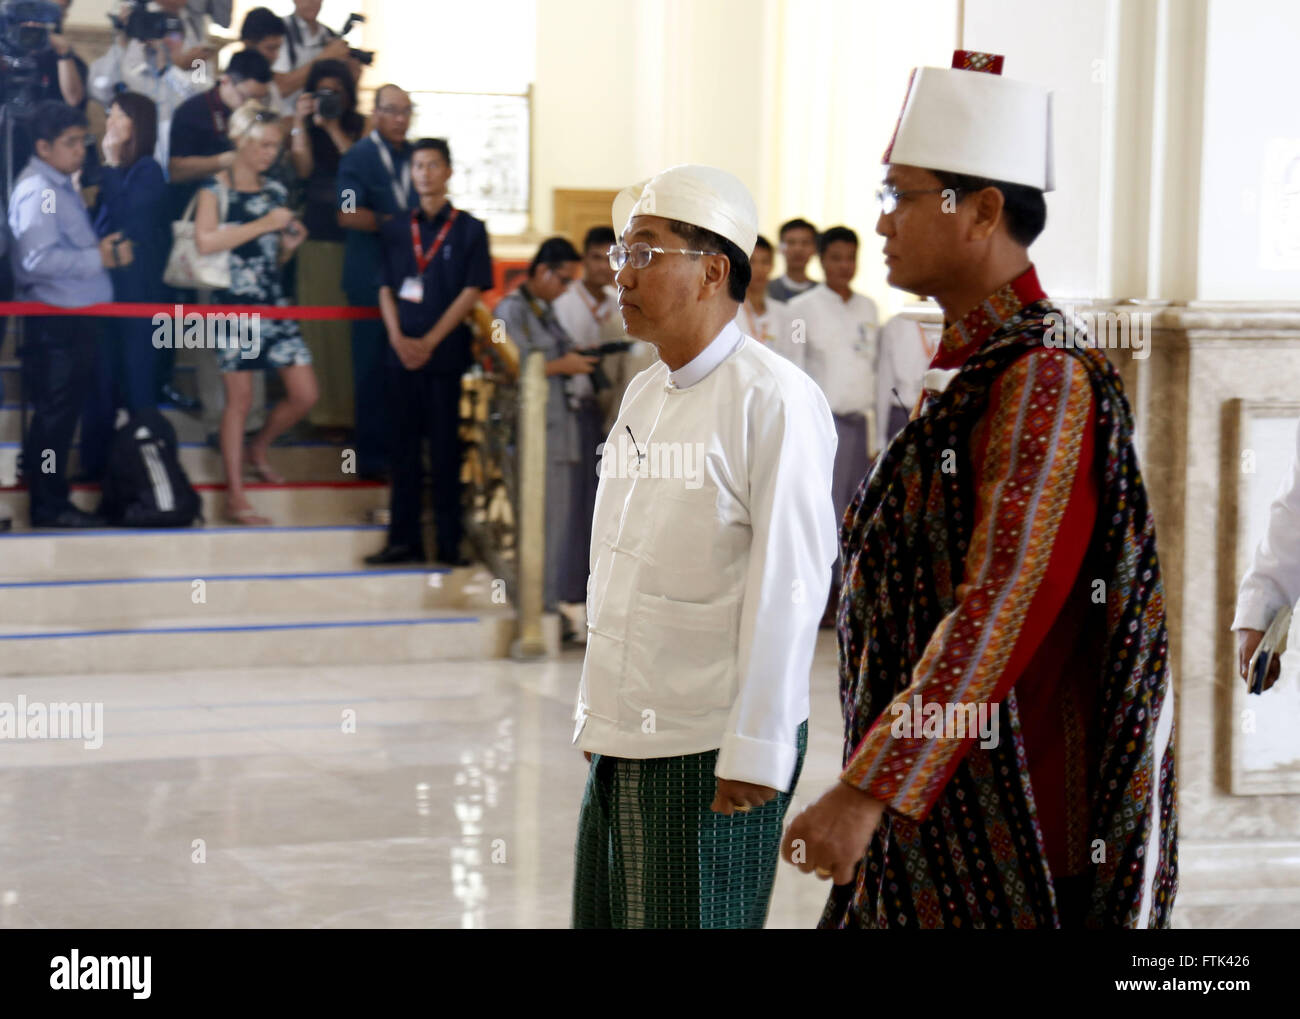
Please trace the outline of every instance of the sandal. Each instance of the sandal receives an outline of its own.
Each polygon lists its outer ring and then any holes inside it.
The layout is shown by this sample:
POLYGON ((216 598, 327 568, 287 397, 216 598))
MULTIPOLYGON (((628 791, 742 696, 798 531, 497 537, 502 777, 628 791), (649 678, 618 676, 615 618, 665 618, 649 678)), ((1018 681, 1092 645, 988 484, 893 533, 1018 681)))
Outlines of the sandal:
POLYGON ((286 479, 272 468, 266 461, 257 462, 246 451, 245 456, 245 472, 252 475, 256 480, 275 485, 285 485, 286 479))
POLYGON ((235 510, 228 507, 224 510, 223 519, 226 523, 244 526, 268 526, 273 523, 269 518, 259 515, 251 506, 240 510, 235 510))

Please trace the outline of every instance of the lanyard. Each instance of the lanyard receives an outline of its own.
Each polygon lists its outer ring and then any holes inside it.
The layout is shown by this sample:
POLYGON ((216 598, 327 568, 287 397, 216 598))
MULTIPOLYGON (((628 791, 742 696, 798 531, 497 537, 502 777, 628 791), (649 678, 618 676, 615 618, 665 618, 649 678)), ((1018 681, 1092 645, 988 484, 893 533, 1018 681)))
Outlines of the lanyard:
POLYGON ((598 325, 603 324, 604 320, 598 313, 599 303, 593 299, 589 302, 585 286, 580 282, 576 282, 572 285, 576 290, 580 299, 598 325))
POLYGON ((918 329, 923 349, 927 355, 927 362, 932 363, 941 343, 937 340, 932 347, 921 323, 917 320, 916 325, 918 329))
POLYGON ((223 111, 224 105, 218 94, 218 89, 214 87, 210 89, 205 93, 214 125, 218 134, 225 136, 227 132, 226 115, 223 111))
POLYGON ((410 179, 411 173, 409 159, 403 166, 400 178, 395 169, 391 155, 386 144, 382 139, 377 129, 373 129, 369 135, 378 150, 381 159, 388 173, 399 210, 406 210, 409 206, 407 196, 410 190, 410 179))
POLYGON ((418 273, 422 275, 444 242, 449 231, 458 214, 458 210, 451 208, 450 214, 428 249, 422 252, 420 245, 420 233, 418 223, 418 212, 413 211, 411 215, 411 228, 413 247, 418 273))

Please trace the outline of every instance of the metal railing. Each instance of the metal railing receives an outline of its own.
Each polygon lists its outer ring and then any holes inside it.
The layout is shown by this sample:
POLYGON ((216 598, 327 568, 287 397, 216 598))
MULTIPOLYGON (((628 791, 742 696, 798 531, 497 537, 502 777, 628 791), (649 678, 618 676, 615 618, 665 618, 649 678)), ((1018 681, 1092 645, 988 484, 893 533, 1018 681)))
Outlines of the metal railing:
POLYGON ((512 647, 513 657, 534 658, 546 653, 541 631, 545 542, 543 527, 545 488, 545 422, 547 390, 542 353, 532 352, 521 365, 519 348, 481 303, 470 316, 469 324, 474 335, 475 365, 462 381, 461 430, 463 449, 463 514, 466 533, 477 554, 498 579, 504 580, 507 596, 518 610, 517 638, 512 647))

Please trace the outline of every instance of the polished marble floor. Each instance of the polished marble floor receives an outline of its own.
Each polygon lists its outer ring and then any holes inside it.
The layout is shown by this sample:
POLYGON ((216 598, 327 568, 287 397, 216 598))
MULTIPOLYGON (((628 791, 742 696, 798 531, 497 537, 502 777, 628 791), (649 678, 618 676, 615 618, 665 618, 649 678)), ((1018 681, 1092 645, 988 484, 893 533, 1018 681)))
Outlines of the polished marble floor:
MULTIPOLYGON (((0 700, 103 702, 103 747, 88 750, 78 741, 0 739, 0 927, 560 927, 568 925, 573 833, 587 765, 571 743, 571 706, 581 654, 570 650, 558 661, 528 664, 499 661, 410 666, 308 668, 0 679, 0 700)), ((809 752, 794 809, 819 794, 838 772, 839 745, 833 638, 823 633, 816 662, 809 752)), ((827 886, 782 864, 768 921, 771 927, 810 927, 819 915, 827 886)), ((1200 921, 1213 926, 1216 913, 1202 909, 1200 921)))

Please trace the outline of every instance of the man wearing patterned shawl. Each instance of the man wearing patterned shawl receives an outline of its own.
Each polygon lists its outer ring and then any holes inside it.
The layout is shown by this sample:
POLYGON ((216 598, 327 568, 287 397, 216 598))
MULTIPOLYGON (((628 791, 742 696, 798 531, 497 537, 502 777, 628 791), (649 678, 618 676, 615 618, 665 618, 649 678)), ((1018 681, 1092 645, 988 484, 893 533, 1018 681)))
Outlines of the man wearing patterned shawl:
POLYGON ((1096 347, 1055 343, 1063 319, 1041 289, 1027 250, 1046 222, 1043 192, 1052 189, 1050 95, 1042 88, 1000 77, 1002 58, 962 51, 951 68, 915 70, 889 150, 878 223, 891 285, 934 298, 945 314, 943 337, 911 419, 866 476, 840 526, 845 582, 838 610, 840 692, 846 725, 841 780, 793 821, 782 840, 785 859, 834 882, 821 927, 1168 927, 1177 880, 1173 718, 1162 584, 1150 507, 1134 450, 1132 417, 1115 368, 1096 347))

